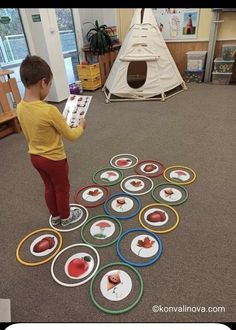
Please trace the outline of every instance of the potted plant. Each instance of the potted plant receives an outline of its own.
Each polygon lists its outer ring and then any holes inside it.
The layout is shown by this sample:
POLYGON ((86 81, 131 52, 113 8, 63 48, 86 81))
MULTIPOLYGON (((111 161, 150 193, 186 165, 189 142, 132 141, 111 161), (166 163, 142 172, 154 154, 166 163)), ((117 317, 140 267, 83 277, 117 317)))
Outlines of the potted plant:
POLYGON ((112 29, 106 25, 105 24, 101 25, 100 26, 97 19, 94 24, 90 22, 87 22, 83 24, 89 23, 93 25, 93 28, 92 28, 87 32, 86 37, 89 43, 89 49, 91 53, 100 55, 110 51, 112 50, 112 46, 113 44, 112 39, 108 31, 110 31, 114 34, 112 29))

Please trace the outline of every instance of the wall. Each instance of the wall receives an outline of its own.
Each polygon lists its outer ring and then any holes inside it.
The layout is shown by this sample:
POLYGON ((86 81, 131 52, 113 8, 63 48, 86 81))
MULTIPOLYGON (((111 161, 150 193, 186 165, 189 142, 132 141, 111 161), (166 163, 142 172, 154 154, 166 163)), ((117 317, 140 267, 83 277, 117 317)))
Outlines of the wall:
MULTIPOLYGON (((201 8, 200 11, 199 19, 198 36, 196 40, 197 41, 208 41, 210 31, 211 19, 211 9, 207 8, 201 8)), ((118 20, 119 36, 122 41, 123 41, 128 31, 129 26, 131 22, 134 12, 135 9, 131 8, 117 8, 117 16, 118 20)), ((181 42, 183 42, 182 39, 181 42)))
POLYGON ((209 39, 210 30, 211 26, 212 13, 210 8, 201 8, 199 12, 199 20, 198 29, 198 33, 196 41, 208 41, 209 39))
POLYGON ((112 26, 117 25, 117 12, 115 8, 78 8, 78 10, 80 18, 82 34, 83 42, 85 44, 89 43, 88 42, 86 38, 86 34, 93 25, 91 24, 84 24, 87 22, 95 23, 95 20, 98 20, 99 25, 105 24, 108 26, 112 26))
MULTIPOLYGON (((174 40, 173 42, 169 41, 166 43, 172 55, 181 74, 184 75, 184 71, 186 68, 186 52, 192 50, 207 50, 211 23, 211 10, 206 8, 200 10, 199 19, 198 34, 197 38, 193 41, 185 40, 178 41, 174 40)), ((134 13, 134 8, 126 8, 124 9, 117 9, 118 23, 119 37, 122 42, 126 35, 134 13)))
POLYGON ((217 40, 234 40, 236 43, 236 12, 221 12, 220 15, 220 20, 224 20, 224 22, 220 24, 219 25, 217 37, 217 40))
POLYGON ((117 11, 117 17, 118 31, 118 35, 121 42, 124 41, 126 35, 134 13, 134 9, 132 8, 118 8, 117 11))
POLYGON ((51 89, 49 94, 47 98, 48 101, 56 102, 60 102, 67 99, 69 92, 69 88, 66 73, 61 45, 57 23, 55 10, 53 9, 26 8, 28 9, 21 9, 22 19, 24 26, 27 40, 28 40, 31 55, 37 55, 43 57, 50 66, 52 70, 54 77, 51 89), (32 15, 40 15, 42 21, 38 22, 33 22, 32 15))
POLYGON ((103 17, 103 23, 107 25, 108 26, 117 26, 117 13, 115 8, 104 8, 102 9, 103 17))
MULTIPOLYGON (((59 102, 67 98, 69 93, 68 83, 65 68, 64 61, 58 29, 56 16, 54 8, 45 9, 41 8, 20 8, 21 17, 30 51, 31 55, 39 55, 47 61, 51 68, 54 74, 53 84, 47 99, 49 101, 59 102), (41 14, 41 22, 33 22, 32 17, 33 14, 41 14)), ((84 60, 84 53, 82 50, 83 46, 87 43, 86 34, 89 29, 94 26, 91 24, 83 24, 87 22, 95 23, 97 19, 100 25, 105 24, 109 26, 117 25, 117 14, 115 8, 72 8, 77 42, 81 61, 84 60)))
MULTIPOLYGON (((83 43, 86 44, 87 42, 86 38, 86 34, 89 29, 93 27, 93 25, 86 22, 89 22, 94 23, 95 20, 94 19, 93 9, 91 8, 79 8, 79 14, 81 25, 82 35, 83 43)), ((99 14, 98 12, 98 16, 97 19, 100 19, 99 14)))
POLYGON ((178 43, 174 42, 170 42, 166 43, 169 50, 178 68, 181 75, 184 76, 184 70, 186 69, 187 65, 187 57, 186 53, 189 51, 201 51, 206 50, 207 52, 208 46, 208 42, 206 41, 199 41, 195 42, 180 42, 178 43))
MULTIPOLYGON (((207 50, 211 26, 212 18, 212 12, 210 8, 200 8, 199 17, 198 34, 195 40, 168 41, 166 43, 182 76, 184 76, 184 70, 186 69, 187 59, 186 52, 193 50, 207 50)), ((214 57, 221 56, 221 48, 222 44, 236 44, 236 12, 221 12, 220 15, 220 20, 224 20, 224 23, 219 23, 218 30, 216 46, 214 57)), ((127 8, 123 9, 117 8, 118 25, 119 37, 123 41, 126 35, 134 12, 134 8, 127 8)), ((234 65, 233 75, 231 81, 236 81, 236 65, 234 65)))

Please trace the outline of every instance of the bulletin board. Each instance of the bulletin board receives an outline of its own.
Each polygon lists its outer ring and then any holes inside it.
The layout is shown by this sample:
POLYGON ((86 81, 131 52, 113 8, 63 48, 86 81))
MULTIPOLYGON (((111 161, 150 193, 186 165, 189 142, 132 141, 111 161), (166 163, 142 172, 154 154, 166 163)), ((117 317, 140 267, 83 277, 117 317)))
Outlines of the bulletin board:
POLYGON ((185 39, 190 40, 197 38, 199 17, 199 8, 152 8, 153 12, 158 24, 159 28, 162 33, 164 40, 183 40, 185 39))

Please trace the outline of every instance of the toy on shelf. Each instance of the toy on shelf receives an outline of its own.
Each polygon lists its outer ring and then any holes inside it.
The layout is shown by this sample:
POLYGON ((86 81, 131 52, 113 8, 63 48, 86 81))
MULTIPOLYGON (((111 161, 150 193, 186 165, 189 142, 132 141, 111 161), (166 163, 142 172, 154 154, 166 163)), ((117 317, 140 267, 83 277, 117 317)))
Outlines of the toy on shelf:
POLYGON ((81 80, 77 80, 79 81, 76 81, 73 83, 69 85, 70 93, 71 94, 75 95, 79 95, 83 94, 83 88, 81 80))

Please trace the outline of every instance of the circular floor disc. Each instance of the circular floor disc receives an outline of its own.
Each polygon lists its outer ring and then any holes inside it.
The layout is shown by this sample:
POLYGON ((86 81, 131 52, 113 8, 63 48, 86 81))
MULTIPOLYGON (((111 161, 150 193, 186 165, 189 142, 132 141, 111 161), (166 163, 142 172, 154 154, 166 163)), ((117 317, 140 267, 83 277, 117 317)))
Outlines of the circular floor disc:
POLYGON ((51 222, 52 216, 50 216, 49 221, 50 226, 58 231, 63 232, 67 232, 75 230, 79 228, 85 223, 88 218, 88 210, 83 206, 79 204, 70 204, 70 209, 73 210, 78 210, 78 217, 71 222, 68 226, 64 227, 61 225, 52 225, 52 220, 51 222))
POLYGON ((83 241, 95 247, 104 247, 109 246, 115 243, 121 234, 122 230, 122 226, 120 222, 114 217, 105 214, 103 215, 99 215, 92 218, 87 221, 81 230, 81 236, 83 241))
POLYGON ((162 243, 160 238, 155 234, 145 229, 135 228, 137 229, 130 229, 123 233, 118 240, 116 245, 117 249, 117 253, 123 262, 129 263, 127 264, 138 267, 143 267, 151 265, 159 259, 162 253, 162 243))
POLYGON ((147 229, 155 233, 159 234, 163 233, 167 233, 175 229, 179 223, 179 216, 176 210, 172 207, 165 204, 159 204, 155 203, 157 204, 152 204, 148 205, 141 210, 139 214, 139 221, 142 226, 147 229))
POLYGON ((143 160, 138 163, 135 168, 135 172, 140 175, 144 175, 148 177, 157 177, 163 174, 164 169, 164 165, 158 161, 156 160, 143 160))
POLYGON ((75 202, 84 206, 88 208, 96 207, 97 206, 102 205, 107 198, 109 194, 109 191, 107 187, 95 184, 91 185, 79 188, 74 197, 75 202))
POLYGON ((113 314, 119 314, 127 312, 136 306, 141 299, 143 292, 143 282, 142 278, 140 274, 136 269, 129 265, 123 263, 117 262, 106 265, 100 269, 95 275, 92 280, 90 286, 90 295, 93 302, 98 309, 106 313, 113 314))
POLYGON ((126 193, 133 195, 144 195, 150 192, 153 188, 153 181, 149 178, 145 176, 139 175, 132 175, 123 179, 120 185, 121 189, 126 193))
POLYGON ((141 204, 139 199, 135 196, 130 195, 125 193, 115 193, 108 198, 104 204, 104 210, 106 214, 111 215, 115 217, 120 220, 130 219, 131 218, 138 214, 141 208, 141 204))
POLYGON ((173 166, 166 168, 163 174, 164 178, 168 181, 172 183, 175 183, 179 185, 186 185, 190 184, 195 181, 196 177, 196 173, 190 168, 184 166, 178 165, 174 166, 173 166))
POLYGON ((184 203, 188 198, 188 194, 187 190, 183 187, 175 184, 169 183, 163 183, 154 187, 152 191, 152 196, 155 201, 166 204, 171 205, 178 205, 184 203))
POLYGON ((110 163, 113 167, 120 169, 128 169, 133 167, 138 163, 138 159, 135 155, 129 154, 125 154, 125 153, 123 154, 119 154, 111 158, 110 163))
POLYGON ((114 185, 118 183, 122 180, 123 176, 123 174, 120 170, 109 167, 106 167, 99 170, 95 173, 93 177, 93 181, 97 184, 106 186, 110 186, 114 185))
POLYGON ((60 285, 68 287, 72 287, 79 286, 87 282, 93 277, 97 270, 99 266, 100 262, 100 258, 97 250, 93 247, 87 244, 82 243, 78 243, 69 246, 60 251, 57 256, 53 260, 51 266, 51 274, 54 280, 60 285))
POLYGON ((16 257, 19 262, 24 265, 29 266, 37 266, 45 263, 49 261, 54 258, 59 251, 62 245, 62 237, 60 233, 53 229, 49 228, 45 228, 37 230, 30 233, 21 240, 17 248, 16 253, 16 257))

